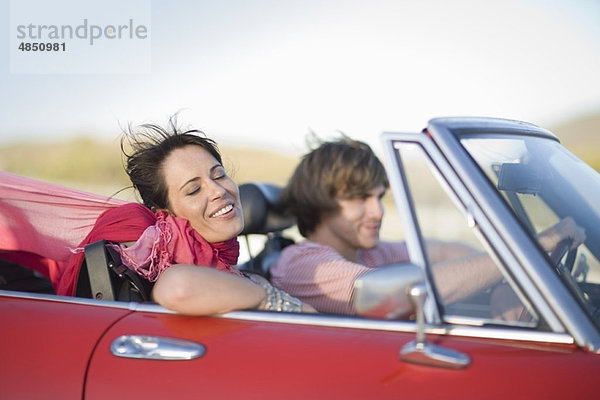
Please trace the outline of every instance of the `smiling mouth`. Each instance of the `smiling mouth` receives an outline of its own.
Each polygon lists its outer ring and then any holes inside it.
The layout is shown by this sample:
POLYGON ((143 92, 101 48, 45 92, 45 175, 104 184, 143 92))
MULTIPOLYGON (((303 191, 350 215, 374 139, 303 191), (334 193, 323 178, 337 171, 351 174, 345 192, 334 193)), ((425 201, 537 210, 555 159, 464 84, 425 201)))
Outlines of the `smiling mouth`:
POLYGON ((233 209, 233 206, 230 204, 221 209, 210 216, 211 218, 216 217, 218 217, 225 214, 229 212, 233 209))
POLYGON ((365 226, 365 229, 370 232, 379 232, 380 228, 380 226, 378 225, 373 225, 369 226, 365 226))

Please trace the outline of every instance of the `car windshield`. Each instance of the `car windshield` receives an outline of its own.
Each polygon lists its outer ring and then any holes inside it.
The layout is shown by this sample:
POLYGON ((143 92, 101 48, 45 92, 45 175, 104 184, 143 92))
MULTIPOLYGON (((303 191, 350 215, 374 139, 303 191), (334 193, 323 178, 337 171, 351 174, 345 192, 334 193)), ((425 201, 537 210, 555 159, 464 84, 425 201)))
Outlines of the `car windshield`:
POLYGON ((466 136, 461 139, 462 144, 493 184, 512 209, 521 222, 534 237, 564 218, 571 217, 581 227, 585 229, 586 241, 576 249, 568 252, 550 255, 549 259, 564 282, 585 307, 598 325, 600 320, 600 203, 600 174, 576 157, 556 141, 537 137, 518 137, 507 135, 492 135, 488 136, 466 136))

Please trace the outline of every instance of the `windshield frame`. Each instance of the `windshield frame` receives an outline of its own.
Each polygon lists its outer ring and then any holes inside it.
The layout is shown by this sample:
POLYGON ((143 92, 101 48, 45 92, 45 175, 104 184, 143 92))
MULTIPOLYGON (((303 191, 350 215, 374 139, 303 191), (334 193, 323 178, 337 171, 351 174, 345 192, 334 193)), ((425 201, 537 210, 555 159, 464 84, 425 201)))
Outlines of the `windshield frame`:
MULTIPOLYGON (((548 258, 515 215, 509 206, 459 141, 464 135, 484 137, 491 134, 498 135, 533 136, 559 143, 557 137, 548 131, 530 124, 515 121, 491 118, 467 117, 432 119, 424 133, 431 139, 471 194, 475 203, 482 209, 499 236, 503 239, 518 263, 508 263, 507 267, 527 295, 539 293, 558 321, 571 333, 578 344, 600 350, 600 339, 598 327, 563 282, 548 265, 548 258)), ((544 311, 544 305, 530 297, 553 330, 560 329, 555 320, 544 311)))

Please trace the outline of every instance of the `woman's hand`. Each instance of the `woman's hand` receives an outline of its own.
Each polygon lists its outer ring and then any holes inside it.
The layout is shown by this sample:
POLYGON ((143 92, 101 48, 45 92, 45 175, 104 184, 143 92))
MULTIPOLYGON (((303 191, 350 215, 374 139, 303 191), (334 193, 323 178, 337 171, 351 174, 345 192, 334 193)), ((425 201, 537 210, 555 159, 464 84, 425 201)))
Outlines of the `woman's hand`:
POLYGON ((302 305, 302 312, 305 313, 317 313, 318 311, 312 306, 308 304, 303 302, 302 305))
POLYGON ((302 312, 315 313, 318 311, 311 306, 290 295, 284 291, 274 287, 265 277, 255 274, 251 274, 248 279, 255 283, 265 291, 265 297, 262 302, 258 305, 257 309, 262 310, 273 311, 296 312, 302 312))

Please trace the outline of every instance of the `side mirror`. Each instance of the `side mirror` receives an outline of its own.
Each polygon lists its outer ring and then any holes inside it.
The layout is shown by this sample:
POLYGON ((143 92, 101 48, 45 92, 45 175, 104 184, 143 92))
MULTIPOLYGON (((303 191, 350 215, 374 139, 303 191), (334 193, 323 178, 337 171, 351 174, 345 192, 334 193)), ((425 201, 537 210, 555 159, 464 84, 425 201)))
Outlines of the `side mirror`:
POLYGON ((395 264, 389 266, 379 267, 355 280, 353 305, 357 315, 376 318, 397 319, 406 317, 412 313, 416 313, 416 339, 406 344, 400 351, 400 359, 406 362, 436 367, 459 369, 468 367, 471 361, 468 355, 427 342, 425 336, 425 304, 427 297, 427 288, 424 270, 413 264, 395 264))
POLYGON ((358 278, 355 282, 354 289, 353 306, 357 315, 371 318, 394 319, 406 318, 415 311, 415 307, 409 296, 410 290, 418 283, 425 282, 425 274, 421 268, 413 264, 394 264, 377 268, 358 278))

